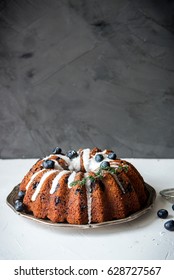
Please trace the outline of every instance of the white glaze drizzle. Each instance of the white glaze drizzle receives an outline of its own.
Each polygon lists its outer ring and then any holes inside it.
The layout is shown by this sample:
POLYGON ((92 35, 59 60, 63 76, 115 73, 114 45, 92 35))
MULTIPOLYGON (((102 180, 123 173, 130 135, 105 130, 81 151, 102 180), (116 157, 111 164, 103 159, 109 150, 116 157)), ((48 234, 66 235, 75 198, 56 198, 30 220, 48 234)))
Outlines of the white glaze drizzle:
POLYGON ((88 173, 86 173, 85 172, 84 177, 88 179, 86 179, 86 185, 85 183, 86 189, 87 201, 88 217, 88 224, 91 224, 92 212, 92 202, 91 187, 91 182, 89 178, 88 177, 88 173))
POLYGON ((68 188, 71 188, 71 184, 74 180, 76 175, 76 173, 74 170, 69 177, 68 180, 68 188))
POLYGON ((38 185, 37 186, 37 187, 31 198, 32 201, 35 201, 39 193, 41 188, 42 188, 42 186, 47 178, 54 173, 58 171, 55 170, 49 170, 51 171, 46 171, 48 172, 44 173, 38 185))
POLYGON ((57 160, 53 159, 50 160, 54 161, 55 165, 54 164, 54 169, 59 170, 63 170, 62 166, 59 164, 57 160))
POLYGON ((61 154, 58 154, 57 157, 62 159, 69 165, 70 165, 70 161, 69 157, 66 156, 61 154))
POLYGON ((82 155, 83 159, 83 163, 84 167, 87 172, 89 171, 89 167, 90 159, 89 161, 90 153, 90 149, 83 149, 83 157, 82 155))
POLYGON ((78 172, 79 170, 80 172, 81 166, 80 162, 81 158, 81 153, 78 153, 78 156, 74 158, 70 161, 69 170, 73 171, 74 170, 78 172))
POLYGON ((110 163, 110 167, 116 168, 116 170, 119 166, 119 164, 114 162, 114 161, 110 163))
POLYGON ((59 182, 63 175, 64 176, 66 174, 67 174, 71 171, 64 170, 62 171, 60 171, 53 180, 52 185, 50 190, 50 194, 52 194, 56 191, 57 187, 57 186, 59 182))
POLYGON ((119 186, 120 188, 124 195, 125 191, 124 186, 122 184, 119 180, 118 176, 116 174, 112 174, 112 175, 115 179, 115 180, 119 186))
POLYGON ((42 170, 40 170, 38 171, 32 175, 32 176, 26 186, 26 190, 28 190, 29 187, 33 181, 37 176, 39 174, 44 171, 42 170))

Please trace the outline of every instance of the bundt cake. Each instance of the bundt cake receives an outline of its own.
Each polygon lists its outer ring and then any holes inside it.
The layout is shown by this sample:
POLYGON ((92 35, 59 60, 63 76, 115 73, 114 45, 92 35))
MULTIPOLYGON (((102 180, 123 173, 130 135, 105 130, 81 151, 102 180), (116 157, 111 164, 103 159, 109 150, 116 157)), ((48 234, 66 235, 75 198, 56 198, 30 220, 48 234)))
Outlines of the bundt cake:
POLYGON ((18 198, 16 202, 16 210, 21 211, 24 209, 28 213, 32 213, 36 218, 49 219, 55 223, 86 224, 97 223, 124 218, 141 209, 145 206, 147 199, 146 187, 142 177, 134 166, 130 163, 124 160, 118 159, 115 153, 110 150, 101 151, 99 148, 89 149, 70 150, 65 155, 60 148, 56 147, 50 156, 44 158, 37 161, 25 176, 20 185, 19 189, 18 198))

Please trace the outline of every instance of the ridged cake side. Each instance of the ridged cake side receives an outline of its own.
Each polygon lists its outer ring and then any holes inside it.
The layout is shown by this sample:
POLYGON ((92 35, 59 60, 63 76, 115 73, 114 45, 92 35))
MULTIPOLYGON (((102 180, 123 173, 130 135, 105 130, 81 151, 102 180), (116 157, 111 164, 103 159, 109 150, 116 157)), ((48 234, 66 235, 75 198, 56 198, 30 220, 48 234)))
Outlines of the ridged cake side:
POLYGON ((117 159, 116 154, 109 150, 102 151, 97 148, 91 149, 79 149, 79 151, 70 151, 65 155, 57 148, 58 152, 37 161, 23 179, 20 185, 20 191, 24 193, 23 203, 27 212, 32 212, 34 216, 38 218, 49 219, 53 222, 67 222, 71 224, 77 224, 98 223, 115 219, 121 219, 143 208, 147 200, 147 194, 143 178, 134 166, 125 160, 117 159))

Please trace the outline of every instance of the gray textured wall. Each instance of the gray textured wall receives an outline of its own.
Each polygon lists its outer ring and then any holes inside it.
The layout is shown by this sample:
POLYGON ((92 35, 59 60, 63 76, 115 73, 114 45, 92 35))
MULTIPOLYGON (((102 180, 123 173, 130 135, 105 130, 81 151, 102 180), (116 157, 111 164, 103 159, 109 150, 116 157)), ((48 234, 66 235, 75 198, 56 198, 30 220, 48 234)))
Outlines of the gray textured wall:
POLYGON ((0 158, 40 157, 49 153, 55 145, 65 149, 97 146, 103 148, 112 148, 121 157, 174 158, 174 17, 174 1, 136 0, 59 0, 22 0, 1 0, 0 7, 0 158))

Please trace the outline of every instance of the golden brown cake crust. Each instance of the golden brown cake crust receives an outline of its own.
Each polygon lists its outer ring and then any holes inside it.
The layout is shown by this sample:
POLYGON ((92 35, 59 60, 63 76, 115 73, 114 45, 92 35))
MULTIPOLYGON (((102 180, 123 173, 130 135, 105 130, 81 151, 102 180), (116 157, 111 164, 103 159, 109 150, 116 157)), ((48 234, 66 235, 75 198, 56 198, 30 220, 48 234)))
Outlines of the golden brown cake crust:
POLYGON ((20 190, 25 192, 23 203, 27 212, 32 212, 35 217, 45 219, 49 219, 55 223, 85 224, 90 223, 99 223, 115 219, 122 219, 139 210, 145 206, 147 199, 147 193, 144 181, 142 177, 135 167, 129 162, 117 158, 114 152, 110 150, 102 150, 97 147, 92 149, 80 149, 77 151, 70 151, 68 155, 63 153, 57 154, 53 154, 37 161, 25 176, 20 185, 20 190))

